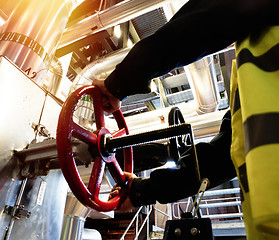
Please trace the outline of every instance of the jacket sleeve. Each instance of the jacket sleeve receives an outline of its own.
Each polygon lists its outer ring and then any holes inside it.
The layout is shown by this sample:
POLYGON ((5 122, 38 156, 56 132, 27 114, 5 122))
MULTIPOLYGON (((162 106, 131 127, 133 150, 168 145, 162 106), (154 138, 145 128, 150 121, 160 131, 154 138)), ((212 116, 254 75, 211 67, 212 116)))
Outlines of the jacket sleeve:
POLYGON ((121 100, 130 95, 138 93, 145 93, 149 91, 148 83, 152 79, 168 72, 177 67, 186 65, 228 46, 237 40, 244 38, 251 31, 264 25, 274 24, 278 24, 278 0, 190 0, 176 13, 172 19, 156 32, 150 36, 138 42, 131 50, 125 58, 108 77, 105 81, 105 85, 112 94, 121 100))
MULTIPOLYGON (((179 160, 179 165, 178 169, 157 169, 152 172, 149 178, 135 178, 131 186, 129 197, 134 206, 146 205, 155 203, 157 200, 161 203, 170 203, 196 194, 200 186, 196 176, 193 154, 192 149, 189 149, 183 154, 179 160)), ((200 143, 196 145, 196 148, 201 175, 201 178, 208 178, 210 182, 210 187, 214 187, 231 179, 237 175, 230 157, 230 148, 231 140, 230 111, 228 111, 223 118, 219 133, 208 143, 200 143)))

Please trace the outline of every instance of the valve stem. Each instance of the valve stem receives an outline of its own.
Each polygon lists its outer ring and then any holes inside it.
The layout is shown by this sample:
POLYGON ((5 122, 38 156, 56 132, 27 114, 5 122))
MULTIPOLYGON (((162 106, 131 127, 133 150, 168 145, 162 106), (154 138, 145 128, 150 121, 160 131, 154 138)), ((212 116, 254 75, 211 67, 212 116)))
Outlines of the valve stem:
POLYGON ((191 125, 186 123, 182 123, 184 124, 174 125, 169 127, 156 130, 152 131, 134 134, 118 137, 112 138, 112 137, 108 135, 105 140, 104 146, 105 150, 109 153, 113 153, 118 149, 133 146, 140 145, 155 141, 172 138, 188 134, 191 134, 192 128, 191 130, 191 125))

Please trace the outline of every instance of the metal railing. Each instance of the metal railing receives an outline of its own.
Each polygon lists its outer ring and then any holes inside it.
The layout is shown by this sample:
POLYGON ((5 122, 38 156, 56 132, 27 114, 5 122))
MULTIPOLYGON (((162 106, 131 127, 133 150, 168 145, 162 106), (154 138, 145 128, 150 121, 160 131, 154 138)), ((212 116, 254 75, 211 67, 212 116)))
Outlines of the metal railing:
MULTIPOLYGON (((241 206, 240 195, 239 197, 240 189, 238 188, 230 188, 232 189, 227 189, 207 191, 204 194, 204 198, 201 202, 199 207, 201 211, 200 212, 202 217, 207 217, 211 219, 235 218, 242 219, 243 215, 242 216, 241 206), (228 211, 227 213, 219 214, 210 214, 210 209, 215 209, 220 207, 224 208, 229 207, 236 207, 236 211, 232 213, 228 211), (215 197, 210 199, 205 197, 215 197), (225 195, 236 195, 234 196, 227 196, 225 195)), ((192 203, 192 198, 188 198, 187 201, 183 201, 172 204, 172 210, 174 218, 181 218, 181 211, 188 212, 192 203), (186 205, 185 209, 181 208, 186 205)))
MULTIPOLYGON (((240 188, 232 188, 228 189, 205 191, 203 198, 199 207, 201 215, 201 217, 209 218, 217 223, 227 223, 232 220, 239 219, 240 222, 243 222, 243 215, 241 209, 240 192, 240 188), (230 207, 233 207, 234 212, 227 211, 225 210, 230 207), (218 214, 217 208, 223 208, 223 212, 218 214), (214 210, 214 208, 216 213, 212 214, 212 210, 214 210)), ((181 212, 186 212, 190 210, 193 203, 193 198, 189 197, 186 201, 182 201, 171 204, 171 213, 169 214, 157 208, 153 205, 146 206, 146 216, 143 221, 139 221, 139 216, 143 209, 143 206, 138 209, 130 223, 120 239, 120 240, 124 240, 126 235, 135 222, 135 236, 134 240, 138 240, 139 237, 143 230, 145 225, 147 226, 146 229, 148 238, 150 236, 149 219, 150 215, 153 209, 157 213, 162 214, 169 219, 175 218, 180 219, 181 217, 181 212)), ((155 226, 157 226, 157 219, 155 216, 155 226)))
MULTIPOLYGON (((157 209, 154 205, 153 205, 146 206, 147 210, 146 209, 147 214, 143 221, 140 224, 139 219, 139 215, 142 211, 143 207, 142 205, 135 214, 127 228, 121 237, 120 240, 124 240, 127 233, 134 223, 135 221, 135 232, 136 236, 135 236, 134 240, 138 240, 139 237, 142 232, 145 225, 146 223, 147 235, 148 237, 149 235, 149 231, 150 231, 149 227, 150 221, 149 223, 149 218, 152 211, 153 210, 157 212, 166 216, 171 219, 171 216, 167 214, 159 209, 157 209)), ((155 225, 157 225, 156 222, 155 225)))

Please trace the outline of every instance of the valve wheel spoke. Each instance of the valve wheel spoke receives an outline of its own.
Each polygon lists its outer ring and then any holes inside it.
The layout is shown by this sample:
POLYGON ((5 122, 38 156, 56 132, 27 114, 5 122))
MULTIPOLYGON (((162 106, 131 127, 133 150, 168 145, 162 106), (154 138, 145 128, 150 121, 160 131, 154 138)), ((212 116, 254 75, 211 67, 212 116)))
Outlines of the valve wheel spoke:
POLYGON ((97 142, 97 138, 96 134, 93 133, 83 128, 79 125, 73 122, 72 123, 72 128, 73 130, 72 135, 82 141, 88 144, 90 144, 95 145, 97 142))
POLYGON ((112 137, 120 137, 126 135, 126 131, 125 128, 123 128, 117 131, 112 134, 112 137))
POLYGON ((93 197, 98 197, 100 190, 102 182, 104 172, 106 164, 101 158, 99 155, 97 158, 96 156, 94 163, 91 173, 90 179, 88 185, 88 189, 91 194, 95 196, 93 197))
POLYGON ((94 94, 94 98, 93 102, 94 112, 96 124, 96 128, 99 129, 103 128, 105 127, 104 112, 101 100, 102 97, 100 91, 95 91, 94 94))
POLYGON ((111 157, 113 158, 111 162, 108 165, 109 170, 116 183, 118 183, 120 185, 124 185, 125 181, 125 176, 118 162, 115 157, 116 156, 111 157))

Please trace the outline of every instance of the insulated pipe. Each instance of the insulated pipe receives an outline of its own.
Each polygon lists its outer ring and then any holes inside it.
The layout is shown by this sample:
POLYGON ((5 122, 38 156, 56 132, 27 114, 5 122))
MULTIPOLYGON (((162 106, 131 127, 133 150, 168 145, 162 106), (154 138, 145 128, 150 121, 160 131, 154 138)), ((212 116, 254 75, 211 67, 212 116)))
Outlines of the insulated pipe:
POLYGON ((82 240, 82 236, 84 228, 85 218, 83 218, 76 216, 75 216, 68 215, 64 216, 64 222, 61 237, 60 239, 63 240, 82 240))
POLYGON ((169 0, 125 0, 109 8, 88 17, 71 26, 69 26, 63 34, 60 42, 58 48, 64 47, 65 46, 87 36, 100 31, 107 28, 112 27, 146 13, 162 6, 173 1, 169 0))
MULTIPOLYGON (((117 64, 123 60, 128 53, 130 51, 131 47, 123 49, 114 52, 96 60, 88 65, 82 70, 80 74, 76 76, 70 89, 70 93, 74 91, 80 87, 87 85, 91 85, 95 78, 104 79, 114 70, 117 64)), ((79 118, 79 123, 85 126, 90 123, 91 123, 93 110, 93 105, 90 98, 79 101, 76 114, 79 118)), ((108 121, 109 119, 105 120, 108 121)))
POLYGON ((47 0, 42 1, 34 0, 20 0, 16 5, 14 10, 9 18, 1 29, 0 40, 0 55, 4 55, 17 65, 22 70, 37 83, 42 86, 44 78, 49 67, 57 47, 58 41, 59 41, 67 23, 69 17, 73 9, 79 5, 83 0, 47 0))
POLYGON ((92 84, 93 80, 96 78, 100 79, 104 79, 109 76, 110 73, 115 69, 116 65, 122 61, 128 53, 130 51, 131 47, 130 47, 123 49, 119 50, 107 55, 104 57, 100 58, 86 66, 81 72, 74 80, 72 85, 71 92, 82 86, 92 84))
POLYGON ((62 231, 60 240, 82 240, 82 235, 84 230, 84 226, 85 220, 89 213, 90 213, 90 209, 87 208, 78 201, 75 196, 73 196, 70 192, 67 197, 67 198, 64 215, 64 219, 62 231))
POLYGON ((214 69, 213 56, 207 57, 193 63, 185 67, 185 72, 191 88, 195 100, 197 104, 197 113, 202 114, 206 113, 213 112, 217 109, 219 102, 219 95, 217 89, 217 85, 216 74, 214 69), (213 64, 213 67, 210 65, 213 64))

